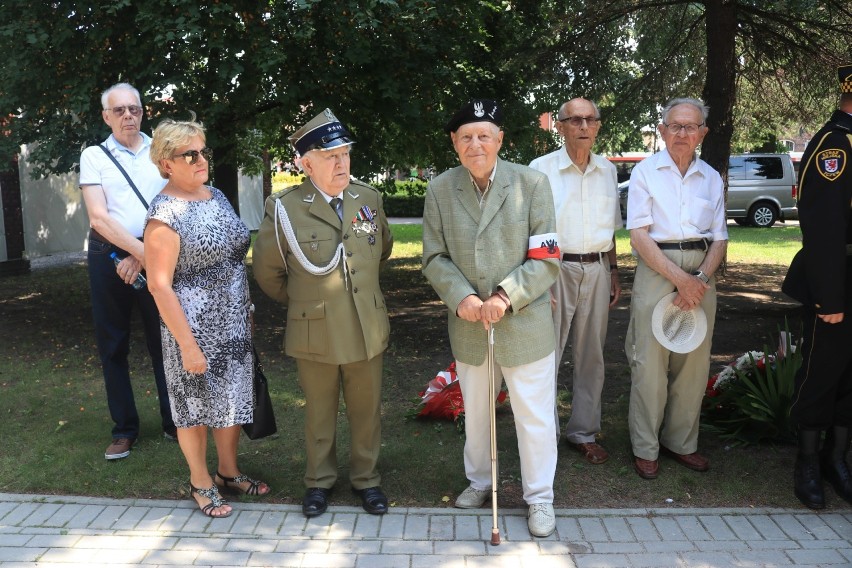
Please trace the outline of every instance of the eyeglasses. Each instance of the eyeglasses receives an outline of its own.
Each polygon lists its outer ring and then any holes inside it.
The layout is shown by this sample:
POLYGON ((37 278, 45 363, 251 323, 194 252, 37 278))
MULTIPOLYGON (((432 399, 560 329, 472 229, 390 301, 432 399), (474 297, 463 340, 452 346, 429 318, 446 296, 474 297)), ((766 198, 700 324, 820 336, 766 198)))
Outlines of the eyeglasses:
POLYGON ((583 126, 584 122, 588 123, 589 127, 594 127, 599 123, 601 119, 596 117, 570 116, 572 117, 567 117, 557 120, 560 122, 567 122, 571 125, 575 127, 579 127, 583 126))
POLYGON ((195 165, 198 161, 200 155, 208 162, 212 159, 213 151, 210 147, 205 147, 200 150, 192 150, 173 156, 172 159, 183 158, 188 165, 195 165))
POLYGON ((111 111, 115 117, 119 118, 123 116, 127 110, 133 116, 141 116, 143 108, 141 106, 133 105, 128 106, 122 106, 104 109, 106 111, 111 111))
POLYGON ((670 123, 671 124, 663 123, 663 124, 672 134, 677 135, 683 130, 689 135, 692 135, 698 132, 699 129, 704 126, 704 122, 697 124, 692 123, 688 124, 670 123))

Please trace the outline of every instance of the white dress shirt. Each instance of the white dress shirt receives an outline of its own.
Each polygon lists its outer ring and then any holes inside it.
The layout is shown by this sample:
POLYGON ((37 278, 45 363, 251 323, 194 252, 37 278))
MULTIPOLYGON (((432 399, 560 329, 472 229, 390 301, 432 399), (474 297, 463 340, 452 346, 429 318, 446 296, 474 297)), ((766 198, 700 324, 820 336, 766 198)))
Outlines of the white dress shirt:
POLYGON ((575 254, 606 252, 612 248, 614 231, 622 227, 622 222, 617 191, 617 172, 615 166, 605 158, 592 153, 584 173, 574 164, 564 147, 531 161, 530 167, 547 174, 553 195, 560 252, 575 254))
POLYGON ((685 175, 681 176, 680 172, 667 150, 662 150, 637 164, 632 171, 629 186, 627 214, 627 229, 649 226, 649 237, 658 242, 676 242, 706 238, 713 241, 728 239, 722 179, 716 170, 703 161, 697 158, 691 163, 685 175))

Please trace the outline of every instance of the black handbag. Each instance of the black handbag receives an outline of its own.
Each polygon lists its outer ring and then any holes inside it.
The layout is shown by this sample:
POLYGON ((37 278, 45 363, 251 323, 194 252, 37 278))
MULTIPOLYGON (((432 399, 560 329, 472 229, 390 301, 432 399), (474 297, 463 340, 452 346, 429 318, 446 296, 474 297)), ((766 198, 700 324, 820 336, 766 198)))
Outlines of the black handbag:
POLYGON ((268 389, 268 384, 257 351, 253 347, 254 357, 253 390, 254 399, 252 423, 242 425, 243 430, 250 439, 254 440, 270 436, 278 432, 272 404, 268 389))

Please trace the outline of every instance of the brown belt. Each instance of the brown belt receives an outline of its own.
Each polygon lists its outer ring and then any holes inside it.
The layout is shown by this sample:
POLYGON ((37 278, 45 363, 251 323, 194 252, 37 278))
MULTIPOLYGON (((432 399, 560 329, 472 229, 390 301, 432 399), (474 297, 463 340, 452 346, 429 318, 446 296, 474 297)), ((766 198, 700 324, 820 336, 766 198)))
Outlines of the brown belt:
MULTIPOLYGON (((89 236, 89 240, 95 240, 100 242, 104 244, 112 246, 118 250, 124 250, 116 248, 111 242, 98 232, 94 228, 90 227, 89 236)), ((136 238, 140 241, 144 241, 142 237, 136 238)))
POLYGON ((562 256, 562 262, 574 262, 587 263, 600 262, 602 257, 604 253, 584 253, 580 254, 564 253, 562 256))
POLYGON ((678 242, 659 242, 657 243, 660 249, 665 250, 698 250, 707 251, 709 247, 710 241, 707 239, 701 239, 697 240, 694 240, 678 242))
POLYGON ((111 244, 109 240, 104 237, 93 228, 90 227, 89 236, 89 240, 95 240, 105 244, 111 244))

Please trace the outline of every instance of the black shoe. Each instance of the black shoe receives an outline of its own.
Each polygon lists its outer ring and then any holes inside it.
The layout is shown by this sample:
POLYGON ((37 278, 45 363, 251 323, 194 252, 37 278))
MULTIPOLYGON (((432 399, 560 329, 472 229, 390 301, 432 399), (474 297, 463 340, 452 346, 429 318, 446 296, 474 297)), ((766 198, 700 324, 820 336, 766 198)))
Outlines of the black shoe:
POLYGON ((328 506, 327 499, 331 491, 330 489, 315 487, 308 488, 303 499, 302 512, 307 517, 316 517, 326 512, 328 506))
POLYGON ((849 427, 841 426, 835 426, 826 434, 825 444, 820 454, 820 467, 823 478, 831 484, 838 495, 848 503, 852 503, 852 473, 847 462, 846 458, 849 451, 850 439, 852 432, 849 427))
POLYGON ((819 459, 817 455, 803 456, 800 453, 797 457, 794 468, 794 493, 801 503, 811 509, 819 510, 825 508, 825 502, 824 491, 821 477, 819 459))
POLYGON ((164 429, 164 439, 175 442, 178 440, 177 435, 177 428, 173 426, 172 427, 164 429))
POLYGON ((361 498, 363 509, 370 514, 381 515, 386 513, 388 509, 388 502, 387 498, 382 491, 379 486, 359 490, 354 488, 353 492, 361 498))

